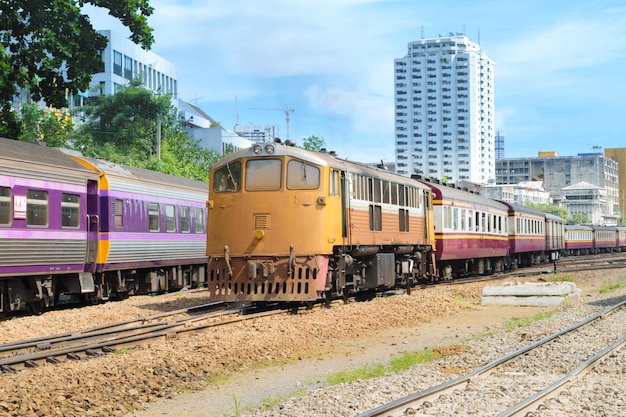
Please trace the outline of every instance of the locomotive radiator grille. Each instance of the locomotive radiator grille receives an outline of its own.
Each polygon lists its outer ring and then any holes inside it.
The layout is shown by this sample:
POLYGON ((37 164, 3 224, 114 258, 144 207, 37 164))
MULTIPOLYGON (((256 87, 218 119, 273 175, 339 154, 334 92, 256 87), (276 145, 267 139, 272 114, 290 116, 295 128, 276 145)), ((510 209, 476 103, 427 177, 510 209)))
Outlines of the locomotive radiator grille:
POLYGON ((267 270, 268 260, 251 261, 239 258, 231 259, 233 274, 229 275, 225 266, 223 258, 212 258, 209 267, 209 288, 212 300, 229 302, 246 300, 253 301, 278 300, 289 301, 318 299, 325 285, 325 273, 321 271, 317 262, 312 258, 298 258, 290 276, 288 273, 288 259, 273 260, 273 274, 260 273, 263 269, 267 270), (253 277, 249 276, 251 268, 255 270, 259 264, 259 273, 253 277))
POLYGON ((254 228, 255 230, 262 229, 269 229, 270 225, 270 215, 266 213, 264 214, 255 214, 254 217, 254 228))

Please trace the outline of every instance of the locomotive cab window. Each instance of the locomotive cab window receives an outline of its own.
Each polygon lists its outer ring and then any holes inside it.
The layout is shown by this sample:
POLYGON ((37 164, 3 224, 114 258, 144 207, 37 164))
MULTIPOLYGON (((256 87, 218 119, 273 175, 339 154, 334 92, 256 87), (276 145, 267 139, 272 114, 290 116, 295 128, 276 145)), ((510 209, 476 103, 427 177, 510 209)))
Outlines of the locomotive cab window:
POLYGON ((62 221, 62 227, 74 228, 78 228, 80 224, 80 219, 79 215, 80 209, 80 199, 79 195, 74 194, 62 193, 61 209, 62 221))
POLYGON ((28 226, 48 226, 48 192, 37 190, 27 190, 27 215, 26 222, 28 226))
POLYGON ((317 189, 320 185, 320 169, 317 167, 299 160, 292 159, 287 163, 287 189, 317 189))
POLYGON ((235 162, 233 163, 228 163, 214 173, 213 184, 213 190, 216 192, 236 192, 240 190, 241 178, 241 162, 235 162))
POLYGON ((281 189, 281 183, 282 161, 279 159, 259 159, 257 160, 248 160, 246 164, 245 183, 245 187, 246 191, 275 191, 281 189))
POLYGON ((0 225, 11 225, 11 219, 12 215, 11 210, 11 189, 7 187, 0 187, 0 225))

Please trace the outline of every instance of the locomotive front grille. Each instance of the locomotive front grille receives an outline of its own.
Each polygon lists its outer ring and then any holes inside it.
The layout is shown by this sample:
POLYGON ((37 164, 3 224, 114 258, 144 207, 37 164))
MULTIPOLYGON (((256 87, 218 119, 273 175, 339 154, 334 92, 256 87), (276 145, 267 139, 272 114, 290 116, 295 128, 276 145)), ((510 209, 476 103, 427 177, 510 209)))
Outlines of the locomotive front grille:
POLYGON ((254 214, 254 228, 255 230, 262 229, 269 229, 270 223, 270 215, 266 213, 262 214, 254 214))

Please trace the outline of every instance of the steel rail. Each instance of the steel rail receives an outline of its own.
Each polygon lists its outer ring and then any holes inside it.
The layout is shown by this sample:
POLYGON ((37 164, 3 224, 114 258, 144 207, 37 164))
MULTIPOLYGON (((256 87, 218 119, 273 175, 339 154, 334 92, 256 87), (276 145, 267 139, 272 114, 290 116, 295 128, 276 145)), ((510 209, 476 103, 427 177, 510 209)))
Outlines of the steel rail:
POLYGON ((393 401, 362 413, 355 417, 367 417, 384 416, 389 417, 393 415, 389 413, 402 407, 413 403, 426 401, 435 397, 452 391, 464 385, 469 383, 474 379, 488 374, 498 366, 551 341, 563 335, 575 330, 601 318, 610 313, 626 305, 626 301, 623 301, 566 328, 529 345, 523 347, 513 352, 493 361, 486 365, 470 373, 418 392, 393 401))
POLYGON ((531 407, 557 391, 576 377, 581 375, 588 371, 591 366, 601 359, 605 357, 610 353, 626 344, 626 334, 613 343, 584 362, 565 376, 544 389, 498 415, 498 417, 509 417, 522 415, 530 411, 531 407))

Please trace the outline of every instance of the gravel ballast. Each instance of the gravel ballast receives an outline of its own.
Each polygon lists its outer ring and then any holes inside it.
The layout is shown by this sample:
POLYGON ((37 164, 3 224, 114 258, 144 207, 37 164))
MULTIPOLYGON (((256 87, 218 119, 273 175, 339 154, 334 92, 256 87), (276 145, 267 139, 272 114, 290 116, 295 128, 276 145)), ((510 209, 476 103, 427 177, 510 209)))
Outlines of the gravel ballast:
MULTIPOLYGON (((3 382, 0 386, 0 416, 183 416, 187 417, 243 415, 256 416, 352 416, 361 411, 470 371, 493 356, 511 351, 528 342, 528 335, 547 334, 592 314, 602 308, 599 299, 626 297, 624 288, 603 296, 593 291, 610 282, 626 282, 626 270, 611 270, 569 274, 582 290, 582 300, 574 304, 553 308, 479 306, 482 283, 413 290, 412 296, 402 295, 302 312, 292 316, 270 317, 229 327, 226 331, 211 331, 134 348, 122 354, 111 354, 91 360, 44 366, 14 374, 1 374, 3 382), (325 375, 339 370, 360 367, 370 363, 384 363, 397 354, 435 347, 448 347, 462 344, 461 354, 446 356, 441 360, 377 379, 327 387, 325 375), (515 331, 505 332, 501 325, 507 318, 526 316, 557 309, 551 317, 515 331), (266 410, 255 411, 269 399, 277 404, 266 410), (489 332, 492 336, 471 340, 474 335, 489 332)), ((209 299, 204 292, 183 292, 157 297, 136 297, 122 301, 77 309, 47 312, 39 316, 20 317, 0 322, 1 343, 79 329, 203 303, 209 299)), ((596 397, 607 388, 597 382, 596 397)), ((605 375, 614 375, 610 368, 605 375)))

